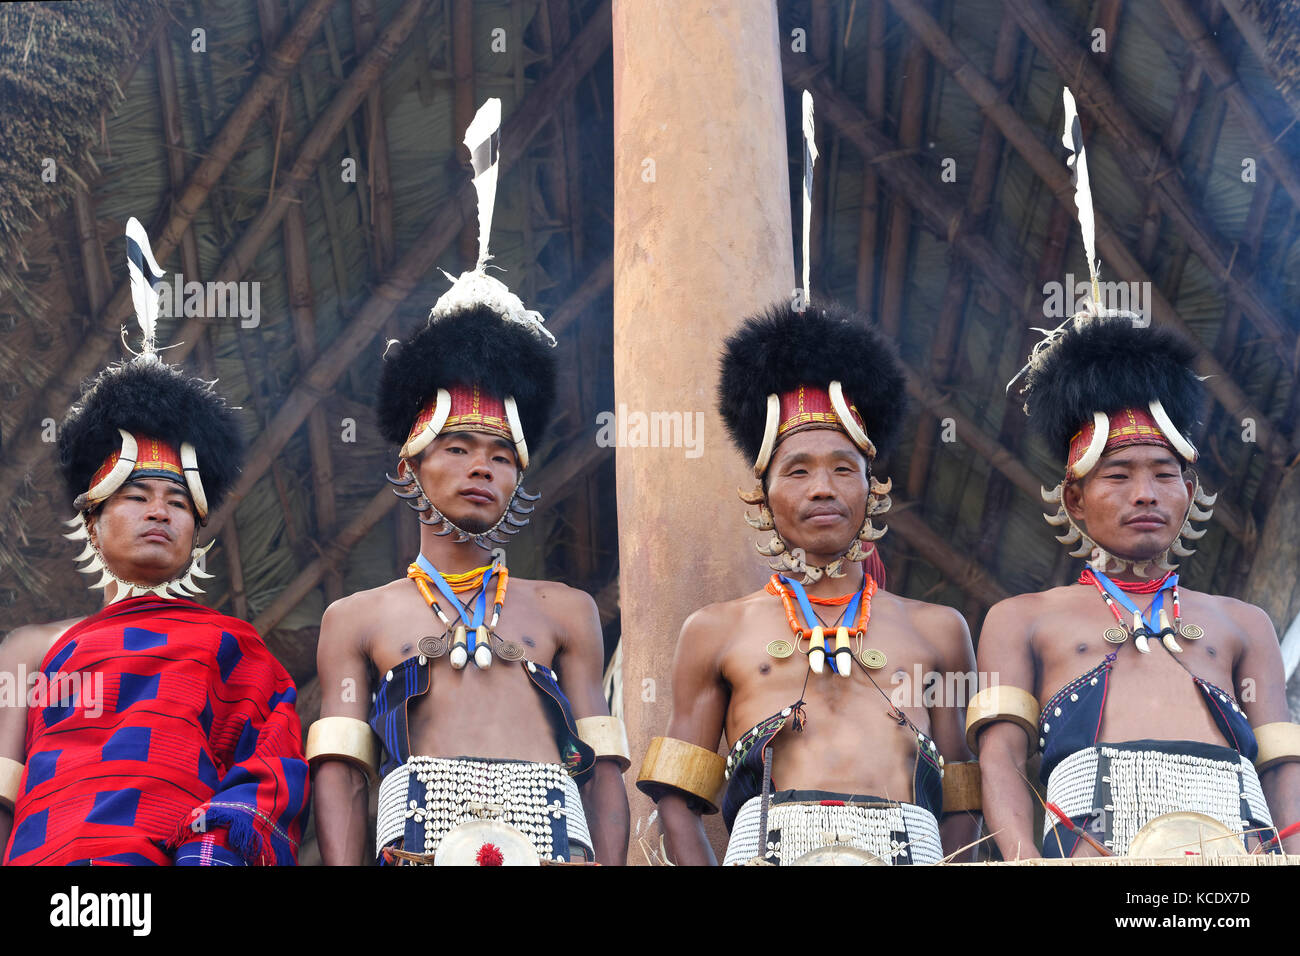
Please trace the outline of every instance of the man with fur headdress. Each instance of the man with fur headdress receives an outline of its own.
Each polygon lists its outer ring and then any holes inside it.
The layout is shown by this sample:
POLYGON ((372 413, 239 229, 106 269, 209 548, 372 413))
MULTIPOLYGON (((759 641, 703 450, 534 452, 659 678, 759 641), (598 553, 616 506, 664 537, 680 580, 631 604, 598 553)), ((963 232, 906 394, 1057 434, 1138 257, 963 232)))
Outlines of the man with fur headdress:
POLYGON ((903 598, 886 591, 874 541, 884 532, 871 522, 889 507, 888 486, 872 473, 879 454, 888 453, 899 430, 903 409, 904 378, 890 343, 861 317, 834 305, 798 311, 784 303, 748 320, 726 343, 718 404, 729 431, 760 484, 742 499, 760 510, 747 521, 767 536, 759 548, 776 572, 764 590, 697 610, 682 626, 673 669, 673 708, 666 736, 653 739, 637 785, 657 801, 671 859, 678 864, 714 863, 699 815, 721 810, 730 835, 725 863, 839 862, 932 863, 969 842, 973 821, 957 813, 940 825, 945 811, 973 809, 972 803, 944 802, 945 784, 966 776, 968 756, 961 732, 961 702, 942 697, 929 701, 906 681, 915 672, 946 674, 971 670, 973 654, 965 621, 952 609, 903 598), (723 734, 730 746, 726 761, 713 750, 723 734))
MULTIPOLYGON (((1066 462, 1064 479, 1045 498, 1059 509, 1046 519, 1066 532, 1058 539, 1087 561, 1077 583, 1001 601, 986 616, 979 645, 980 672, 995 676, 968 709, 968 738, 981 759, 984 813, 1006 859, 1038 856, 1030 791, 1023 777, 1026 760, 1040 749, 1047 806, 1041 851, 1047 857, 1245 852, 1247 847, 1277 848, 1276 827, 1300 820, 1300 728, 1289 721, 1279 646, 1272 624, 1261 609, 1234 599, 1182 588, 1171 557, 1193 553, 1181 541, 1203 536, 1191 523, 1209 519, 1213 497, 1203 494, 1192 466, 1198 455, 1189 438, 1203 400, 1203 388, 1191 365, 1195 351, 1174 333, 1145 326, 1134 314, 1079 314, 1039 344, 1026 369, 1025 407, 1032 423, 1066 462)), ((1284 841, 1296 853, 1296 836, 1284 841)))
POLYGON ((197 604, 195 578, 205 578, 196 536, 238 473, 243 448, 233 412, 211 386, 164 364, 152 347, 158 300, 144 269, 161 278, 141 225, 132 218, 127 229, 128 263, 136 308, 144 334, 144 351, 132 361, 108 368, 92 381, 59 429, 60 468, 76 513, 69 538, 84 542, 82 573, 97 574, 106 606, 90 617, 16 629, 0 648, 0 672, 33 675, 15 706, 0 707, 0 835, 6 864, 183 865, 293 864, 308 809, 308 782, 292 681, 250 625, 197 604))
POLYGON ((603 691, 603 643, 598 612, 590 595, 562 584, 516 578, 507 570, 501 545, 526 524, 536 498, 521 486, 549 419, 555 396, 554 340, 536 313, 485 270, 496 174, 495 138, 501 103, 489 99, 467 132, 480 200, 480 258, 434 305, 427 323, 387 353, 379 389, 378 415, 385 437, 398 449, 396 491, 418 515, 422 542, 404 578, 332 603, 322 621, 318 658, 323 716, 309 732, 308 753, 316 775, 317 832, 326 864, 360 864, 369 856, 383 863, 496 865, 594 862, 622 864, 627 851, 628 809, 621 773, 628 765, 626 734, 609 712, 603 691), (381 774, 376 846, 366 851, 367 776, 381 774))

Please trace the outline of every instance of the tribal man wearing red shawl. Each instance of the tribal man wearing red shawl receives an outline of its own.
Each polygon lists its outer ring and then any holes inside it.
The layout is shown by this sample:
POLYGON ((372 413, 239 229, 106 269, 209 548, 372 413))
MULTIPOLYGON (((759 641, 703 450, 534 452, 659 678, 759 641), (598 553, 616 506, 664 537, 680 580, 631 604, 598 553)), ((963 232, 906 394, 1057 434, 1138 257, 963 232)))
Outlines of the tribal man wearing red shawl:
POLYGON ((234 413, 210 386, 165 365, 152 348, 158 301, 153 285, 161 276, 141 224, 132 218, 127 228, 128 267, 145 349, 133 360, 107 369, 92 381, 59 430, 60 467, 77 512, 69 537, 84 543, 85 573, 98 573, 105 607, 90 617, 16 629, 0 647, 0 672, 20 683, 19 699, 0 709, 0 836, 6 865, 293 865, 308 809, 308 778, 292 681, 251 626, 191 601, 203 572, 196 533, 238 472, 242 449, 234 413))

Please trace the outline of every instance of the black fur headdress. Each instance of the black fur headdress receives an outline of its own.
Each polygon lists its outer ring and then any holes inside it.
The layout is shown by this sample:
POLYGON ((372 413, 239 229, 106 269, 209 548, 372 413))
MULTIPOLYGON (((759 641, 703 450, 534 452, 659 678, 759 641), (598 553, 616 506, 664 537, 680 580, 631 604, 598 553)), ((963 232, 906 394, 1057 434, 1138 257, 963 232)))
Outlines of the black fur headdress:
POLYGON ((1174 425, 1184 435, 1191 434, 1202 408, 1204 388, 1191 366, 1196 349, 1180 336, 1165 329, 1136 325, 1133 316, 1115 314, 1069 322, 1055 338, 1047 342, 1031 358, 1022 392, 1031 423, 1045 438, 1054 452, 1065 458, 1071 439, 1096 411, 1110 414, 1127 407, 1146 408, 1152 400, 1159 399, 1174 425))
POLYGON ((718 407, 732 440, 750 463, 756 459, 764 436, 768 394, 782 394, 807 384, 824 388, 838 379, 849 403, 855 406, 878 453, 884 456, 895 443, 906 405, 904 376, 892 344, 862 316, 836 304, 815 305, 800 315, 790 303, 779 303, 750 318, 726 340, 721 363, 722 373, 718 389, 718 407))
POLYGON ((194 446, 209 511, 215 511, 239 473, 244 449, 234 411, 209 384, 188 376, 158 360, 153 354, 107 369, 87 383, 79 402, 71 408, 58 431, 59 467, 71 499, 87 491, 94 473, 122 443, 118 429, 163 440, 177 450, 186 441, 194 446))
POLYGON ((528 445, 539 448, 555 402, 557 370, 551 347, 538 334, 519 322, 505 320, 487 304, 460 308, 420 328, 400 346, 394 346, 383 363, 377 410, 382 435, 390 442, 402 447, 422 406, 440 389, 455 385, 476 385, 499 398, 514 396, 528 445))

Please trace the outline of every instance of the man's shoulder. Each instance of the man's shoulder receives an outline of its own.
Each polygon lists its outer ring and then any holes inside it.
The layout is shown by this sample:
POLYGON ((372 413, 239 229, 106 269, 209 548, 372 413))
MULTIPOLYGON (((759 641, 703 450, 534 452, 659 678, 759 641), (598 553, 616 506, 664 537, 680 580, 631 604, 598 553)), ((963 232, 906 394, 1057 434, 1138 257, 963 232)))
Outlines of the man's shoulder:
POLYGON ((1019 617, 1032 617, 1049 611, 1071 600, 1074 590, 1072 585, 1063 585, 1042 590, 1025 592, 1007 597, 995 603, 990 607, 989 614, 1008 615, 1019 617))
POLYGON ((23 660, 34 659, 38 662, 63 634, 73 626, 86 618, 74 617, 52 622, 20 626, 10 631, 0 642, 0 649, 5 656, 23 660))
POLYGON ((878 607, 891 605, 910 617, 915 625, 930 628, 955 628, 965 624, 964 616, 956 609, 946 605, 927 602, 907 597, 883 590, 878 590, 872 599, 873 606, 878 607))
POLYGON ((1225 595, 1217 595, 1189 589, 1180 585, 1179 590, 1185 614, 1188 603, 1207 609, 1231 619, 1251 639, 1277 641, 1273 623, 1267 612, 1258 606, 1237 598, 1225 595))
POLYGON ((764 588, 761 588, 738 597, 705 605, 693 612, 687 620, 698 619, 703 622, 714 622, 726 620, 734 621, 739 616, 779 600, 764 588))
POLYGON ((592 596, 585 590, 555 580, 517 578, 512 575, 509 580, 508 588, 518 594, 525 594, 543 601, 553 601, 585 605, 589 603, 594 604, 592 596))
POLYGON ((704 640, 714 636, 725 636, 736 632, 737 624, 750 614, 776 599, 762 588, 739 597, 702 606, 688 615, 682 626, 682 635, 689 635, 692 641, 704 640))
POLYGON ((373 614, 376 608, 384 605, 397 595, 406 593, 410 591, 409 578, 400 578, 375 587, 354 592, 330 603, 325 610, 325 617, 337 620, 353 620, 360 621, 373 614))

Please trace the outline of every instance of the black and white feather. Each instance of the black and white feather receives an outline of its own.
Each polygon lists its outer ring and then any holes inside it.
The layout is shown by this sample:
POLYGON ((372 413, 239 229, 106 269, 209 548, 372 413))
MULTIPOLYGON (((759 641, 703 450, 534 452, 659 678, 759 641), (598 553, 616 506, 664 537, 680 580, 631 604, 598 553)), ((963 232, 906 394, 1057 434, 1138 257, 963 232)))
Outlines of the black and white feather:
POLYGON ((128 220, 125 232, 129 284, 134 309, 142 334, 143 345, 141 355, 154 356, 156 348, 156 329, 159 312, 159 291, 165 272, 155 260, 147 233, 142 225, 134 216, 128 220))

